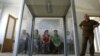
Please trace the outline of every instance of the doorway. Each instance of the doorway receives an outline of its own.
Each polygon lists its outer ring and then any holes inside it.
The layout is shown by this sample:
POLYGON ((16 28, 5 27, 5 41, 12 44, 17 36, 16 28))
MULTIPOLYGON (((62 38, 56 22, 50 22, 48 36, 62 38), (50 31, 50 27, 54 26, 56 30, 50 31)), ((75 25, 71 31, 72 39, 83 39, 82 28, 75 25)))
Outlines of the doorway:
MULTIPOLYGON (((94 39, 95 51, 95 52, 99 53, 97 52, 100 52, 100 37, 99 39, 100 35, 100 24, 96 29, 95 27, 94 33, 95 35, 94 36, 95 38, 94 39)), ((90 16, 90 19, 93 20, 98 21, 96 22, 100 23, 100 16, 90 16)))
POLYGON ((14 35, 15 31, 16 22, 17 18, 16 18, 11 15, 9 15, 8 18, 6 29, 4 39, 4 41, 2 45, 1 50, 3 52, 12 52, 13 48, 14 35))

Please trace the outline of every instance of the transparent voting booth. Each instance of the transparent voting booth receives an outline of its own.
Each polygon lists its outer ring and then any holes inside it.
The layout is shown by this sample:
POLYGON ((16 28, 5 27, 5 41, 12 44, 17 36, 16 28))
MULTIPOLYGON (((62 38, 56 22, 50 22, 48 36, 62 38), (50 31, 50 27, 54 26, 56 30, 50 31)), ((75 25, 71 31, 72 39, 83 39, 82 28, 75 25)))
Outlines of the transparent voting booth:
POLYGON ((17 21, 16 31, 14 44, 13 55, 14 56, 79 56, 79 49, 78 40, 77 27, 76 18, 75 9, 74 0, 23 0, 21 1, 19 17, 17 21))

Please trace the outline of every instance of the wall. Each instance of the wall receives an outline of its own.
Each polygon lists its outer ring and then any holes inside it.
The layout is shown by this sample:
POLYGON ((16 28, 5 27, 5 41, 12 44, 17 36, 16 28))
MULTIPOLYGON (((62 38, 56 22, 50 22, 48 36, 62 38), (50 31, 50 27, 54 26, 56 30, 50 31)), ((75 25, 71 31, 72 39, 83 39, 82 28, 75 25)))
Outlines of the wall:
POLYGON ((1 16, 2 8, 0 8, 0 23, 1 21, 1 16))
POLYGON ((54 17, 50 18, 43 17, 39 18, 37 17, 35 21, 35 29, 38 29, 41 36, 42 36, 45 30, 49 30, 49 33, 52 34, 54 30, 58 30, 58 32, 61 38, 65 37, 64 36, 64 32, 63 28, 64 30, 63 25, 63 18, 52 18, 54 17))
MULTIPOLYGON (((5 31, 7 23, 8 17, 9 14, 15 17, 15 19, 16 17, 18 21, 19 8, 21 7, 17 6, 5 5, 4 6, 3 10, 4 8, 1 19, 0 32, 0 44, 2 44, 4 39, 5 31)), ((32 16, 26 5, 25 5, 23 18, 22 27, 21 29, 26 29, 29 34, 31 33, 31 29, 32 21, 31 23, 32 19, 32 16)), ((17 24, 17 23, 16 22, 16 24, 17 24)))
POLYGON ((4 6, 4 10, 1 18, 1 22, 0 35, 0 44, 4 43, 3 42, 5 31, 7 23, 8 17, 9 14, 15 17, 16 18, 18 18, 19 7, 15 6, 10 6, 6 5, 8 6, 4 6))
POLYGON ((0 5, 0 29, 1 27, 1 19, 3 10, 3 6, 1 2, 0 5))

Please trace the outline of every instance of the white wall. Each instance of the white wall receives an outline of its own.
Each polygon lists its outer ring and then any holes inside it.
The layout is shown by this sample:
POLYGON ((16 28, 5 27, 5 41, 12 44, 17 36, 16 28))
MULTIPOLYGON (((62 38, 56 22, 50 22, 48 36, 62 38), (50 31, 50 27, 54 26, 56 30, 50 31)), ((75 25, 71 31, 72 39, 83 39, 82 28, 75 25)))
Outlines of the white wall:
POLYGON ((1 16, 2 8, 0 8, 0 23, 1 21, 1 16))
POLYGON ((1 27, 1 19, 3 10, 3 6, 1 2, 0 5, 0 29, 1 27))
POLYGON ((49 33, 52 34, 54 30, 58 30, 58 32, 61 38, 63 39, 64 35, 64 31, 63 28, 64 30, 63 25, 63 18, 52 18, 54 17, 50 18, 42 17, 44 18, 36 18, 35 23, 35 29, 38 29, 41 36, 42 36, 45 30, 49 30, 49 33))
POLYGON ((2 18, 1 16, 1 21, 0 34, 0 44, 2 44, 4 39, 5 31, 7 23, 8 17, 9 14, 15 17, 16 18, 18 18, 19 8, 18 6, 13 6, 7 5, 3 5, 4 8, 3 9, 2 18))

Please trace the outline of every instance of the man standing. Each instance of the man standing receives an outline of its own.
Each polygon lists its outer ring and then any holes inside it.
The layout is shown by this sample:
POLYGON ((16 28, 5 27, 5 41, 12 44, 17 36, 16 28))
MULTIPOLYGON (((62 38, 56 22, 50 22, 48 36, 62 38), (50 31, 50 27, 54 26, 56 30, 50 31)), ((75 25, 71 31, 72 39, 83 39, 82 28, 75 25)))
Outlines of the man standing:
POLYGON ((94 31, 93 33, 94 28, 99 26, 99 23, 93 20, 90 20, 88 15, 86 13, 85 15, 85 20, 82 21, 79 26, 83 31, 83 35, 82 44, 82 50, 80 55, 83 56, 85 56, 85 54, 87 46, 87 42, 89 41, 90 46, 89 50, 90 52, 90 56, 94 56, 94 50, 95 52, 94 47, 94 31))

